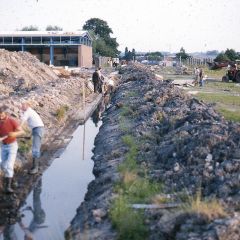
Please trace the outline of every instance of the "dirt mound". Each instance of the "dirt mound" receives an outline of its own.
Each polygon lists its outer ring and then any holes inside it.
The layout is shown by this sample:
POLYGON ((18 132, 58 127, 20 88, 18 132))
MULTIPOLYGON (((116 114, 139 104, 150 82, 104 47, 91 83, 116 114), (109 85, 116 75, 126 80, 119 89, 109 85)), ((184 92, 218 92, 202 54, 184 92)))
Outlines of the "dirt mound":
POLYGON ((10 52, 4 49, 0 49, 0 90, 2 94, 7 95, 12 92, 17 91, 28 91, 33 89, 38 86, 57 79, 58 77, 52 70, 50 67, 45 64, 40 62, 36 57, 27 52, 10 52))
POLYGON ((158 194, 170 197, 163 200, 169 203, 176 203, 182 206, 187 205, 189 209, 145 209, 145 222, 149 228, 149 239, 160 239, 164 240, 173 239, 181 240, 186 239, 198 240, 205 239, 222 239, 226 240, 239 239, 240 216, 239 212, 240 194, 240 181, 239 177, 240 163, 240 125, 226 121, 210 106, 187 95, 169 81, 161 82, 154 78, 153 74, 144 67, 136 66, 131 66, 121 69, 122 79, 113 99, 112 105, 105 114, 100 132, 95 140, 96 146, 94 150, 94 172, 96 179, 90 186, 84 202, 77 211, 77 215, 68 231, 74 235, 79 232, 86 231, 83 226, 91 226, 90 230, 98 235, 95 239, 113 239, 114 234, 111 230, 109 218, 103 217, 99 219, 93 216, 93 209, 108 213, 111 200, 117 196, 112 187, 120 180, 118 166, 125 159, 127 149, 122 140, 122 136, 132 136, 136 142, 138 151, 137 162, 139 166, 145 166, 149 178, 153 181, 164 185, 164 191, 158 194), (201 203, 207 204, 207 211, 190 210, 189 200, 194 198, 201 191, 201 203), (215 209, 211 210, 209 201, 215 198, 223 207, 226 213, 222 214, 215 209), (210 211, 214 212, 208 217, 210 211))

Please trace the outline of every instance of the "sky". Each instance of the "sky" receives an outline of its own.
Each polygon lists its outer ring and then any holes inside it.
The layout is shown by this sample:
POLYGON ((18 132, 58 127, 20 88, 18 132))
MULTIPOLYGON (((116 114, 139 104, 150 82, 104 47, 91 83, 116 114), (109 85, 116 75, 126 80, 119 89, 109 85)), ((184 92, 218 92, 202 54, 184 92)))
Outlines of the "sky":
POLYGON ((12 31, 23 28, 24 26, 35 25, 41 30, 45 30, 47 25, 56 25, 61 27, 66 31, 81 30, 85 22, 91 18, 99 18, 107 22, 109 27, 113 30, 112 37, 116 37, 119 44, 119 50, 123 52, 126 46, 130 51, 133 47, 137 52, 160 51, 178 52, 182 46, 187 53, 194 52, 203 52, 211 50, 225 51, 228 47, 240 52, 240 0, 121 0, 20 0, 0 0, 0 31, 12 31))

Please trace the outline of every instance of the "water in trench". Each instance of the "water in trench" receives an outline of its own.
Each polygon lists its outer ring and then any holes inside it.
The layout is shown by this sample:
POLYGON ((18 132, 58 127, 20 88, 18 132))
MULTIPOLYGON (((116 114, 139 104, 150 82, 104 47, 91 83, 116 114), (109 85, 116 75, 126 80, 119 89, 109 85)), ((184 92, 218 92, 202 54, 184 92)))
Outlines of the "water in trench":
POLYGON ((92 154, 92 150, 94 146, 94 140, 99 130, 101 123, 98 108, 92 116, 84 125, 80 125, 73 134, 73 138, 60 157, 54 160, 51 166, 44 172, 42 176, 35 185, 33 189, 28 196, 20 210, 21 217, 15 225, 5 226, 5 229, 1 232, 0 230, 0 240, 16 239, 53 240, 59 240, 64 239, 64 232, 70 224, 76 213, 76 210, 84 199, 88 184, 94 179, 92 172, 93 167, 92 154))

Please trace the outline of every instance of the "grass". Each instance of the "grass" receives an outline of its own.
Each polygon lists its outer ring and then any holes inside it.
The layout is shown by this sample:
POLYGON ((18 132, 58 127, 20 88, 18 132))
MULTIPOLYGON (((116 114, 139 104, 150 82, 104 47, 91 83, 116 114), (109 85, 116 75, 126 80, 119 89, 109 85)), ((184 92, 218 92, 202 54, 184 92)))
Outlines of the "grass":
MULTIPOLYGON (((205 93, 201 92, 196 95, 196 97, 206 102, 210 103, 214 103, 216 104, 215 109, 222 115, 223 115, 226 120, 230 120, 236 122, 240 122, 240 96, 235 96, 227 94, 219 93, 205 93)), ((229 87, 230 88, 234 88, 234 86, 230 84, 229 87)))
POLYGON ((236 111, 230 110, 228 110, 224 108, 218 108, 217 110, 223 115, 226 120, 230 120, 236 122, 240 122, 240 110, 234 110, 236 111))
POLYGON ((128 106, 123 106, 121 110, 121 111, 120 115, 123 116, 130 116, 134 114, 134 111, 128 106))
POLYGON ((116 228, 118 232, 118 239, 131 240, 142 240, 147 239, 148 231, 148 230, 144 221, 144 214, 142 210, 140 210, 136 211, 129 207, 128 200, 123 196, 117 197, 114 201, 110 210, 110 217, 114 228, 116 228))
POLYGON ((219 78, 221 79, 226 73, 226 69, 222 68, 222 69, 211 70, 207 67, 203 67, 203 70, 204 74, 211 78, 219 78))
POLYGON ((18 152, 25 154, 23 153, 28 153, 30 150, 32 145, 32 141, 31 139, 27 140, 23 139, 20 139, 18 143, 19 145, 18 151, 20 151, 18 152))
POLYGON ((222 205, 215 199, 206 200, 202 199, 201 195, 201 191, 198 191, 194 197, 189 197, 189 201, 183 207, 183 209, 187 212, 191 213, 195 213, 199 215, 201 215, 207 218, 208 221, 211 221, 218 218, 225 217, 226 215, 226 213, 222 205))
POLYGON ((221 103, 230 105, 239 106, 240 108, 240 98, 239 96, 225 95, 227 94, 217 93, 204 93, 202 92, 197 94, 197 97, 207 102, 214 103, 221 103))
POLYGON ((56 117, 58 121, 60 121, 65 117, 66 113, 69 109, 70 108, 66 105, 63 105, 59 107, 56 112, 56 117))
POLYGON ((121 180, 114 187, 114 189, 117 194, 117 196, 112 203, 110 210, 110 216, 113 226, 117 229, 118 235, 118 239, 133 240, 137 240, 146 239, 148 234, 148 230, 144 218, 144 210, 135 210, 129 206, 134 203, 143 203, 150 202, 153 196, 160 192, 162 189, 162 185, 158 183, 150 181, 150 180, 147 176, 147 171, 142 169, 137 163, 138 148, 135 139, 129 134, 122 137, 123 143, 128 147, 128 151, 125 156, 125 160, 119 167, 119 171, 121 176, 121 180), (142 178, 138 173, 144 171, 145 173, 142 178))
POLYGON ((208 82, 206 86, 205 84, 205 88, 213 88, 219 90, 228 90, 232 92, 240 93, 240 87, 234 83, 216 82, 208 82))

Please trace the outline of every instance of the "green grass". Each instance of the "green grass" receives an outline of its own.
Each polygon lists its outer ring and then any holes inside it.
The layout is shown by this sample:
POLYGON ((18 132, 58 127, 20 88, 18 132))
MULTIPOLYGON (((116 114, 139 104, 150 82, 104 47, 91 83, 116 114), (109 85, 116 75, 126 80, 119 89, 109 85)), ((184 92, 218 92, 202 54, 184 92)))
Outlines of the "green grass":
POLYGON ((129 147, 129 151, 127 153, 125 157, 125 161, 121 164, 120 163, 119 170, 120 172, 129 171, 134 171, 137 167, 136 159, 138 151, 136 143, 134 141, 133 137, 130 135, 126 135, 122 137, 122 139, 125 145, 127 145, 129 147))
POLYGON ((18 151, 21 153, 28 153, 30 150, 32 145, 32 141, 31 139, 27 140, 23 139, 25 140, 20 139, 18 143, 19 145, 18 151))
POLYGON ((144 221, 144 212, 141 210, 134 211, 129 205, 128 201, 125 197, 121 196, 117 198, 116 198, 112 205, 111 209, 110 210, 110 216, 113 226, 117 230, 118 234, 117 238, 123 240, 142 240, 147 239, 148 231, 148 230, 144 221))
POLYGON ((240 110, 232 111, 234 110, 228 110, 224 108, 218 108, 217 110, 223 115, 226 120, 230 120, 236 122, 240 122, 240 110))
POLYGON ((207 67, 204 67, 203 70, 204 74, 211 78, 219 78, 221 79, 226 73, 226 69, 222 68, 224 69, 211 70, 207 67))
MULTIPOLYGON (((206 102, 210 103, 214 103, 216 104, 215 109, 222 115, 223 115, 226 120, 230 120, 236 122, 240 122, 240 96, 233 96, 228 94, 218 93, 199 93, 195 96, 198 98, 206 102)), ((233 87, 234 89, 234 86, 230 84, 229 88, 233 87)))
POLYGON ((204 89, 213 88, 217 90, 227 90, 231 92, 240 93, 240 86, 236 85, 236 83, 232 83, 228 82, 230 83, 220 82, 209 82, 205 85, 204 89))
POLYGON ((236 96, 228 95, 220 93, 198 93, 196 96, 202 100, 203 100, 210 103, 221 103, 229 105, 238 106, 240 106, 240 96, 236 96))
POLYGON ((134 203, 142 203, 151 202, 153 196, 157 194, 162 191, 162 184, 156 182, 152 182, 147 176, 147 171, 137 164, 138 146, 135 139, 129 134, 122 137, 122 142, 129 148, 125 156, 125 161, 121 163, 118 170, 119 170, 121 177, 121 181, 118 182, 114 187, 115 192, 117 195, 110 208, 110 217, 114 227, 117 229, 118 235, 118 239, 133 240, 138 240, 147 239, 148 229, 145 223, 144 218, 144 210, 135 210, 129 206, 134 203), (143 176, 140 176, 139 172, 144 172, 143 176))

